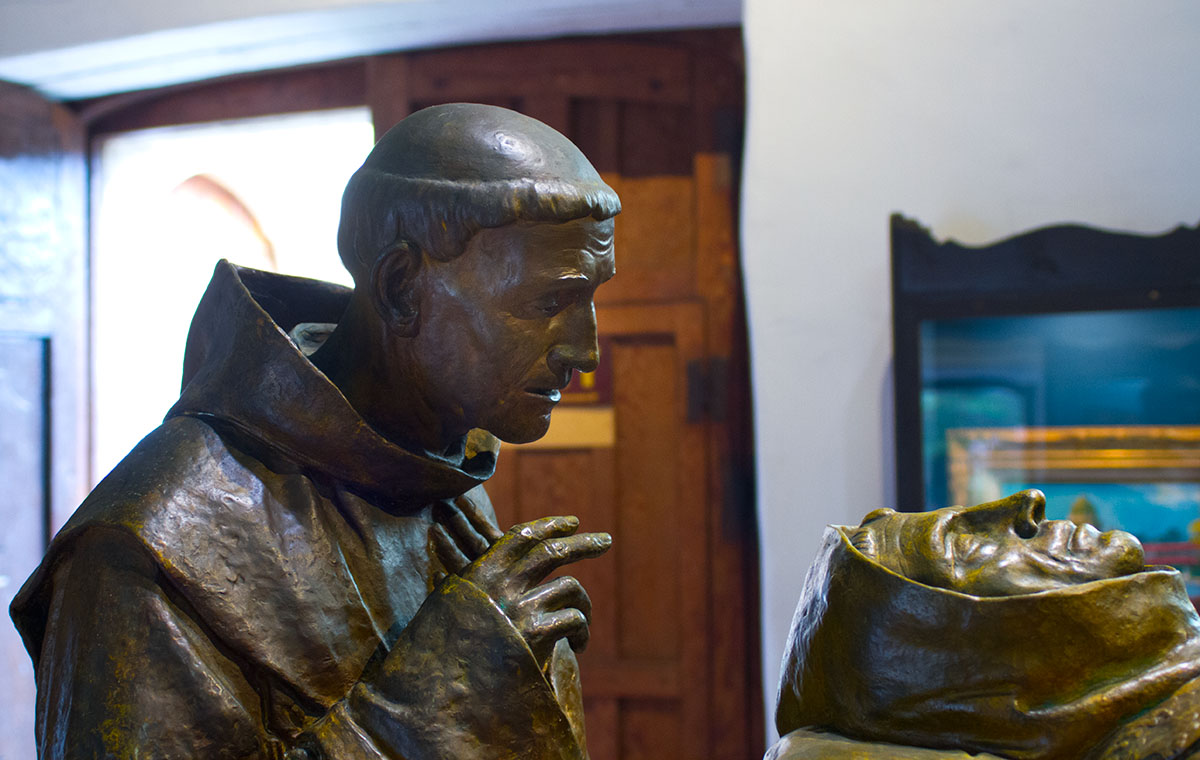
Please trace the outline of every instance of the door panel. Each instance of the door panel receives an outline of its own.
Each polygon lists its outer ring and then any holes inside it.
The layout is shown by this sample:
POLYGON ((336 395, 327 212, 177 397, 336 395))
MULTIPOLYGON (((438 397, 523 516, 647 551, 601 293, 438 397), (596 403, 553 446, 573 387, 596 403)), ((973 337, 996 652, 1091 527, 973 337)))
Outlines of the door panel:
POLYGON ((84 170, 82 128, 65 108, 48 103, 27 89, 0 82, 0 215, 0 480, 6 497, 0 501, 0 600, 6 619, 0 626, 0 668, 8 675, 4 710, 0 712, 0 758, 34 757, 34 681, 31 663, 14 628, 7 621, 7 608, 20 586, 40 561, 51 533, 59 528, 82 497, 85 481, 86 376, 84 363, 85 311, 83 226, 84 218, 84 170))
POLYGON ((695 183, 690 175, 668 175, 647 177, 605 176, 621 198, 623 210, 616 225, 616 265, 621 277, 615 278, 597 292, 597 303, 617 303, 633 301, 664 301, 690 298, 695 292, 695 183))
POLYGON ((501 44, 413 53, 403 56, 409 60, 408 99, 414 102, 486 102, 490 98, 505 94, 515 97, 562 97, 687 105, 691 103, 691 52, 681 47, 599 39, 577 39, 521 44, 501 44))

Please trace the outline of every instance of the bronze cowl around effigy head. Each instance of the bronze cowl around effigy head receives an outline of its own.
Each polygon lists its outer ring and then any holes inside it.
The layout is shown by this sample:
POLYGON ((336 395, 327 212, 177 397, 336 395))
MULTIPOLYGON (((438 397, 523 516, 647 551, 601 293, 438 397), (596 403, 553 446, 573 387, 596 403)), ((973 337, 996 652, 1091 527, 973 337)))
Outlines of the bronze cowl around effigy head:
POLYGON ((859 527, 828 527, 818 558, 809 570, 786 648, 775 717, 782 741, 767 754, 773 760, 813 758, 948 758, 980 753, 1019 760, 1181 757, 1200 736, 1193 714, 1200 705, 1200 623, 1177 570, 1143 565, 1141 547, 1132 536, 1118 531, 1103 534, 1062 521, 1045 521, 1043 494, 1032 490, 973 508, 956 507, 927 513, 872 512, 859 527))

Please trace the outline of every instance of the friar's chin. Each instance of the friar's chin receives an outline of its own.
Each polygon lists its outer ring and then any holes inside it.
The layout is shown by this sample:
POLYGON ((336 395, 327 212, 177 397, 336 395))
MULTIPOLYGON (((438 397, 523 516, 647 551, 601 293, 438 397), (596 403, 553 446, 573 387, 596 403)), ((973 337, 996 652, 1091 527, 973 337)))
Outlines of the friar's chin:
POLYGON ((511 444, 522 444, 534 442, 545 436, 548 431, 550 423, 550 415, 546 414, 542 419, 525 424, 510 426, 498 426, 494 429, 489 428, 488 432, 503 442, 511 444))

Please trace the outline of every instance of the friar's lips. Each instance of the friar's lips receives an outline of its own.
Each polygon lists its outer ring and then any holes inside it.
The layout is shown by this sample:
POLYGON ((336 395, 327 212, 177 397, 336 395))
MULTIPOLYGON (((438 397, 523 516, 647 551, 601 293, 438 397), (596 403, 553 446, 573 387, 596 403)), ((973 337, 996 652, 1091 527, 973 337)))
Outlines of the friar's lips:
POLYGON ((561 390, 554 388, 527 388, 525 392, 535 395, 543 397, 552 402, 557 403, 561 398, 561 390))

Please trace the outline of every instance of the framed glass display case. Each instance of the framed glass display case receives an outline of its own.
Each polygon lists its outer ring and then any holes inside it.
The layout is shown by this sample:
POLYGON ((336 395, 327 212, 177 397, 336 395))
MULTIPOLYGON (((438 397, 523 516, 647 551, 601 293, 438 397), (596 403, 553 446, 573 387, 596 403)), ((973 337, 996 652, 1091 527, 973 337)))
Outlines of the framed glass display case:
POLYGON ((1143 541, 1150 561, 1198 571, 1193 596, 1200 598, 1200 228, 1182 227, 1160 236, 1143 236, 1076 226, 1048 227, 977 248, 935 240, 918 223, 894 215, 892 229, 898 508, 916 510, 987 501, 1032 486, 1047 494, 1047 516, 1131 531, 1143 541))

